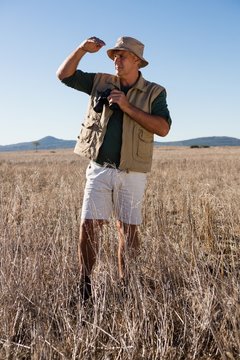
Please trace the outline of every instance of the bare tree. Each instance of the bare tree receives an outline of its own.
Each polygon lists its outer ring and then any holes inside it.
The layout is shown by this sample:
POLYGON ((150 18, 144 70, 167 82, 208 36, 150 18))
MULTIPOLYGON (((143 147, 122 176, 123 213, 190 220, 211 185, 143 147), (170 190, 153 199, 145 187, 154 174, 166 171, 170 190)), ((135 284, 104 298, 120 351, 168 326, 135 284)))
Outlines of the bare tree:
POLYGON ((34 141, 31 143, 35 146, 35 150, 37 153, 38 147, 40 144, 40 142, 38 141, 34 141))

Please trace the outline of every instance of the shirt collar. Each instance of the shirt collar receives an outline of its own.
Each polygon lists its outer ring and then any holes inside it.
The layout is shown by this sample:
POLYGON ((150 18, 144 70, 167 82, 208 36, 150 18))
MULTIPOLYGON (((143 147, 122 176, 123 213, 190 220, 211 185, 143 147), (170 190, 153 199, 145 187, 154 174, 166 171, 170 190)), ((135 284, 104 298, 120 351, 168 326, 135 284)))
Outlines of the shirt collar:
MULTIPOLYGON (((147 90, 146 81, 142 76, 142 74, 139 70, 139 75, 138 79, 134 85, 130 88, 132 89, 134 88, 144 92, 148 91, 147 90)), ((107 79, 107 83, 112 85, 114 87, 119 89, 121 88, 120 83, 120 81, 118 77, 113 75, 108 81, 107 79)))

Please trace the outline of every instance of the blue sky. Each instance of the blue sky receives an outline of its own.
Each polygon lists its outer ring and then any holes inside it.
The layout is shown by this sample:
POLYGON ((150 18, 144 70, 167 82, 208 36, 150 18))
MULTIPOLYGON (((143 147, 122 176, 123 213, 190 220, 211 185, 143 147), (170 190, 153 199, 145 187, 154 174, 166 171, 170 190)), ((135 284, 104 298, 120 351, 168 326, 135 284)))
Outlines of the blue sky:
POLYGON ((0 0, 0 39, 1 47, 0 66, 1 70, 0 93, 0 145, 37 140, 49 135, 64 139, 76 139, 85 114, 88 96, 65 86, 56 79, 56 70, 65 57, 86 38, 94 35, 103 39, 107 45, 98 54, 87 54, 81 62, 81 69, 85 71, 114 73, 113 62, 106 56, 106 50, 114 45, 118 37, 124 35, 135 37, 145 44, 145 56, 150 65, 142 70, 143 76, 166 87, 168 95, 168 103, 173 122, 171 131, 164 141, 174 141, 206 136, 230 136, 240 138, 240 0, 178 0, 118 1, 42 0, 0 0))

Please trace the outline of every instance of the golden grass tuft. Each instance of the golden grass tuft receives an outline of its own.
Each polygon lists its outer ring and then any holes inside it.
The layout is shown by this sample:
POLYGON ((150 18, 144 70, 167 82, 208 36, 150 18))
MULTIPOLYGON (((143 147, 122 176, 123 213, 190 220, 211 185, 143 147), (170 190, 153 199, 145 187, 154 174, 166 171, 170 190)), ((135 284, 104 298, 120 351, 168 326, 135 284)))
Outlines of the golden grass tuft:
POLYGON ((143 211, 143 223, 141 227, 141 252, 135 264, 131 264, 131 273, 127 291, 118 286, 116 257, 117 239, 114 222, 104 229, 100 237, 101 247, 99 258, 93 273, 93 306, 72 308, 70 300, 78 279, 77 246, 80 220, 79 216, 85 180, 86 161, 76 156, 69 150, 52 152, 48 151, 9 153, 0 153, 0 232, 1 250, 0 273, 0 359, 106 359, 183 360, 240 359, 240 208, 240 147, 225 148, 194 149, 184 148, 156 148, 154 154, 153 171, 149 174, 143 211))

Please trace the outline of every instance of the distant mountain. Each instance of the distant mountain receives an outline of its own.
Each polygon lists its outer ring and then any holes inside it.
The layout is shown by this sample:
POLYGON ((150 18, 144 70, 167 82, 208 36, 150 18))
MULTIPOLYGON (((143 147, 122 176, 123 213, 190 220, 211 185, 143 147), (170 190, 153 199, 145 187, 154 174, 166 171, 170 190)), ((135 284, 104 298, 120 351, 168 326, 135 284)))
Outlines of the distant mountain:
POLYGON ((231 137, 219 136, 215 136, 217 137, 204 137, 186 140, 181 141, 167 142, 155 142, 155 145, 160 146, 200 146, 198 147, 205 146, 240 146, 240 139, 235 138, 231 137))
MULTIPOLYGON (((68 140, 58 139, 52 136, 48 136, 36 141, 27 142, 9 145, 0 146, 0 152, 15 151, 19 151, 34 150, 37 148, 39 150, 72 148, 73 149, 77 141, 73 140, 68 140)), ((168 142, 155 142, 155 146, 188 146, 186 147, 195 146, 240 146, 240 139, 229 137, 201 137, 203 138, 198 138, 180 141, 168 142)))
POLYGON ((54 137, 50 136, 48 136, 43 138, 36 141, 20 143, 15 144, 11 145, 0 146, 0 152, 7 151, 18 151, 35 150, 37 146, 38 151, 39 150, 56 149, 73 148, 75 145, 76 141, 74 140, 66 140, 58 139, 54 137))

